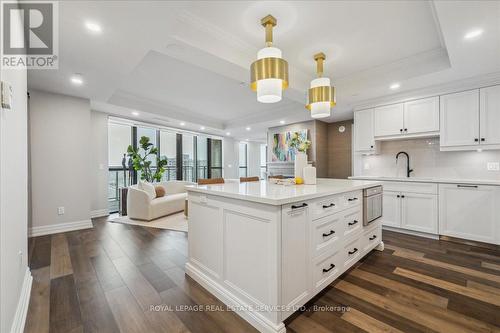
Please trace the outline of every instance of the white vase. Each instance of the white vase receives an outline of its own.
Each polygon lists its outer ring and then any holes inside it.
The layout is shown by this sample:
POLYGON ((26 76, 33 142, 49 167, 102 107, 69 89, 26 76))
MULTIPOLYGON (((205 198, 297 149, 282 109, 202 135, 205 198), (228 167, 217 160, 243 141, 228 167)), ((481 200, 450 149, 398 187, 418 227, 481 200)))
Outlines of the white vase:
POLYGON ((304 184, 309 185, 315 185, 316 183, 316 168, 309 164, 309 165, 304 168, 303 171, 303 176, 304 184))
POLYGON ((307 165, 307 154, 304 152, 299 152, 295 155, 294 168, 294 174, 296 178, 298 177, 303 178, 303 170, 307 165))

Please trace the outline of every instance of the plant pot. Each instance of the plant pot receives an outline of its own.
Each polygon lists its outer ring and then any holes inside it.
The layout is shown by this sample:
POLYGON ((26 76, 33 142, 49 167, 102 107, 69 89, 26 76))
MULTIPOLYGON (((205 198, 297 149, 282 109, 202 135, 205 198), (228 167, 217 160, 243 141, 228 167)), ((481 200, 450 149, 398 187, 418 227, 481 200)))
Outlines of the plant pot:
POLYGON ((295 155, 294 168, 294 174, 296 178, 298 177, 303 178, 303 170, 307 165, 307 154, 304 152, 299 152, 295 155))

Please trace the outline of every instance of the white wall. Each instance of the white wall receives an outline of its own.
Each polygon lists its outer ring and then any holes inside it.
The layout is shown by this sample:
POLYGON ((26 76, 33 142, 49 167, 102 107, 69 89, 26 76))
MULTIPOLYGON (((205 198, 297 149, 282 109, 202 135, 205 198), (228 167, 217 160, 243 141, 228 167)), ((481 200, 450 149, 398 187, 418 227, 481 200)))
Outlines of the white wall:
POLYGON ((108 194, 107 190, 108 182, 108 115, 100 112, 92 111, 91 116, 90 149, 91 153, 90 164, 90 184, 91 182, 90 197, 91 213, 92 217, 103 216, 108 214, 108 194))
MULTIPOLYGON (((0 332, 10 332, 12 326, 20 323, 14 321, 17 307, 19 303, 28 299, 22 297, 23 282, 25 278, 31 276, 27 268, 27 248, 28 192, 27 188, 28 170, 27 135, 27 74, 25 69, 8 70, 3 68, 0 72, 0 79, 11 84, 13 91, 13 109, 0 111, 0 332)), ((31 282, 28 278, 26 286, 31 282)))
POLYGON ((223 177, 228 179, 232 179, 239 178, 239 153, 238 149, 239 141, 237 141, 232 138, 223 138, 223 148, 222 146, 223 152, 223 177))
POLYGON ((89 100, 62 95, 38 91, 30 91, 31 95, 30 104, 31 175, 32 183, 32 229, 37 230, 46 230, 60 224, 73 223, 90 224, 91 193, 90 170, 89 166, 91 162, 91 116, 89 100), (58 207, 64 207, 65 211, 64 215, 58 215, 58 207))
POLYGON ((475 179, 496 180, 500 179, 500 171, 488 171, 486 167, 487 162, 500 162, 500 150, 469 151, 441 152, 439 149, 439 138, 432 139, 425 139, 386 141, 381 142, 381 149, 379 155, 363 156, 359 154, 355 156, 353 165, 354 175, 401 176, 406 176, 406 159, 401 156, 397 166, 395 156, 400 151, 406 151, 410 156, 410 167, 415 170, 410 176, 417 177, 433 177, 467 179, 475 179))
POLYGON ((258 176, 260 176, 260 146, 261 144, 257 142, 248 142, 247 146, 248 164, 248 171, 247 173, 249 177, 258 176))

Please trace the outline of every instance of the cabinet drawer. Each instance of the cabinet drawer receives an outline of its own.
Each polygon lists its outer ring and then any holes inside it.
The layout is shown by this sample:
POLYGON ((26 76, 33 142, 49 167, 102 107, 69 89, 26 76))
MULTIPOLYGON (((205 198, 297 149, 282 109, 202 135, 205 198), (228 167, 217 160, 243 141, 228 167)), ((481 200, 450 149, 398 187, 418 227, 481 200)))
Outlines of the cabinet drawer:
POLYGON ((415 193, 430 194, 438 194, 438 189, 437 184, 429 183, 406 182, 402 181, 403 182, 393 181, 383 181, 383 187, 384 191, 401 192, 415 193))
POLYGON ((349 237, 353 237, 361 232, 363 228, 362 223, 362 214, 361 207, 355 207, 340 213, 343 215, 344 233, 345 238, 349 237))
POLYGON ((381 227, 378 223, 376 226, 368 228, 370 229, 368 230, 363 232, 363 234, 361 238, 361 246, 363 255, 370 251, 373 247, 380 243, 382 235, 382 229, 381 227))
POLYGON ((359 237, 352 240, 351 240, 344 245, 342 257, 344 262, 343 267, 343 271, 347 270, 349 268, 356 262, 360 259, 362 250, 361 247, 361 237, 359 237))
POLYGON ((334 196, 330 196, 326 198, 322 198, 312 203, 312 218, 313 220, 327 216, 335 213, 344 208, 344 204, 343 197, 339 195, 334 196))
POLYGON ((315 292, 321 290, 333 281, 337 277, 340 275, 343 262, 342 249, 338 249, 334 251, 330 251, 319 257, 313 261, 313 289, 315 292))
POLYGON ((340 204, 345 207, 350 207, 361 206, 362 202, 362 191, 353 191, 355 192, 350 192, 345 194, 340 197, 340 204))
POLYGON ((314 221, 312 224, 311 239, 313 258, 329 250, 338 249, 345 229, 343 216, 340 212, 314 221))

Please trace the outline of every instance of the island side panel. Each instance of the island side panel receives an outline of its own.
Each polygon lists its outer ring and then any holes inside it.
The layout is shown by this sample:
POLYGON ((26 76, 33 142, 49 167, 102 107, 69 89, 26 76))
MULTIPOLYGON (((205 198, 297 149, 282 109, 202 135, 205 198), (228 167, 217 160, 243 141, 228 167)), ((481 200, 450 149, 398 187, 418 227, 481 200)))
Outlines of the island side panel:
POLYGON ((236 312, 260 330, 277 332, 284 329, 277 309, 281 279, 280 261, 281 247, 281 206, 275 206, 190 191, 188 195, 189 205, 189 259, 186 269, 187 273, 226 304, 231 306, 250 307, 259 311, 238 311, 236 312))

